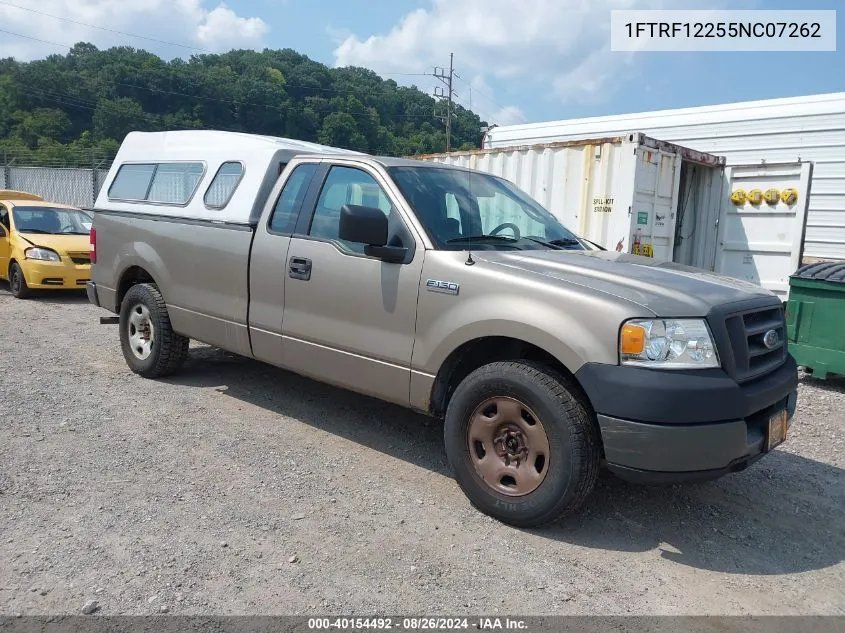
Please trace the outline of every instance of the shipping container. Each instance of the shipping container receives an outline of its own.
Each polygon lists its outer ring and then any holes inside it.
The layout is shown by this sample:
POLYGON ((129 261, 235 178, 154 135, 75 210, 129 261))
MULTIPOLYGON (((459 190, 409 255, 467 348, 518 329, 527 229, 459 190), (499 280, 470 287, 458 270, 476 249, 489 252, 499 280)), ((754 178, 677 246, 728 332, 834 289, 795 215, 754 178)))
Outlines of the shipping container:
POLYGON ((725 167, 725 158, 647 136, 639 131, 612 137, 589 137, 558 142, 429 155, 416 158, 461 166, 497 175, 513 182, 549 210, 575 233, 609 250, 646 255, 664 261, 673 261, 721 273, 766 287, 786 297, 789 287, 789 276, 799 264, 812 164, 800 162, 783 164, 725 167), (777 190, 778 200, 762 200, 763 192, 777 190), (781 199, 782 191, 796 191, 795 200, 781 199), (730 198, 739 191, 741 200, 730 198), (762 199, 754 200, 758 191, 762 199))
POLYGON ((620 135, 632 129, 666 141, 725 157, 727 166, 807 162, 813 162, 812 182, 801 262, 807 263, 819 260, 845 260, 845 92, 743 102, 688 108, 494 127, 485 136, 483 148, 495 148, 567 141, 582 138, 620 135))

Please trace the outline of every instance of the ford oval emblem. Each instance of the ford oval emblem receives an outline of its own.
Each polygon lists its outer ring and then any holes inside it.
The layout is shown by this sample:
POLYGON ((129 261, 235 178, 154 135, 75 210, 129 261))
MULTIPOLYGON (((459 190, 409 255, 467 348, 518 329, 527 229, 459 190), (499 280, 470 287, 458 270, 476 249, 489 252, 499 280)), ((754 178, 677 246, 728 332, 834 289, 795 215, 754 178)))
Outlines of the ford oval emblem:
POLYGON ((778 345, 779 341, 779 337, 777 331, 773 329, 766 331, 763 337, 763 343, 767 349, 774 349, 778 345))

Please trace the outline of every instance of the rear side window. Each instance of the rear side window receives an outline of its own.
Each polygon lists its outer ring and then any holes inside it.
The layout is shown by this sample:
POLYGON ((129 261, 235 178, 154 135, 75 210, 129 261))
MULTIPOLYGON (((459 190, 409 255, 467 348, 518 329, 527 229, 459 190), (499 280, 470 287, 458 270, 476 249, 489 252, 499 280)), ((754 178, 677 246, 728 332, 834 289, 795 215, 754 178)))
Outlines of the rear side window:
POLYGON ((190 200, 197 188, 204 173, 204 164, 199 162, 126 164, 121 166, 109 190, 110 199, 133 201, 145 201, 170 205, 184 205, 190 200))
POLYGON ((197 187, 204 171, 203 163, 164 163, 157 166, 147 197, 147 201, 167 204, 182 205, 189 201, 197 187))
POLYGON ((210 208, 217 209, 222 209, 227 205, 239 184, 244 172, 243 163, 233 161, 223 163, 207 189, 204 198, 205 205, 210 208))
POLYGON ((304 163, 294 168, 282 190, 269 222, 269 231, 283 233, 292 233, 294 229, 300 208, 304 200, 310 182, 318 166, 316 163, 304 163))
POLYGON ((109 198, 115 199, 132 200, 145 200, 156 166, 155 164, 125 164, 120 167, 116 176, 108 192, 109 198))

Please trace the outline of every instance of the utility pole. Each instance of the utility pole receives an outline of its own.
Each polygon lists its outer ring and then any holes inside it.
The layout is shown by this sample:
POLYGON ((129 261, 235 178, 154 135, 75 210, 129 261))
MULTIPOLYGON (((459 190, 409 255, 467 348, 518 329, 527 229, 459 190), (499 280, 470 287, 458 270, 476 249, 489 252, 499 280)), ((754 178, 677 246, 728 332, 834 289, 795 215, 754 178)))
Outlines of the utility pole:
POLYGON ((458 75, 454 71, 453 60, 454 54, 450 52, 450 66, 447 74, 444 68, 436 67, 434 69, 433 76, 441 81, 445 85, 445 90, 439 86, 434 88, 434 96, 442 101, 445 100, 447 105, 446 114, 438 117, 445 121, 446 137, 446 152, 451 151, 451 134, 452 112, 453 96, 458 96, 453 90, 453 77, 458 75))

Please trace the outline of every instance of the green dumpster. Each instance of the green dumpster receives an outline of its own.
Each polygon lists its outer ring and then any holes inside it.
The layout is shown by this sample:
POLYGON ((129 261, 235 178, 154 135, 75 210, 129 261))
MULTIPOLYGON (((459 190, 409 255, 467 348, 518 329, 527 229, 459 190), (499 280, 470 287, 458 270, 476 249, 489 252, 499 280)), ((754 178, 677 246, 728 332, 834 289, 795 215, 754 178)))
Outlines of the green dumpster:
POLYGON ((798 365, 803 366, 820 378, 826 378, 828 373, 845 374, 845 262, 838 263, 824 262, 801 266, 790 278, 790 293, 786 309, 788 348, 798 365))

